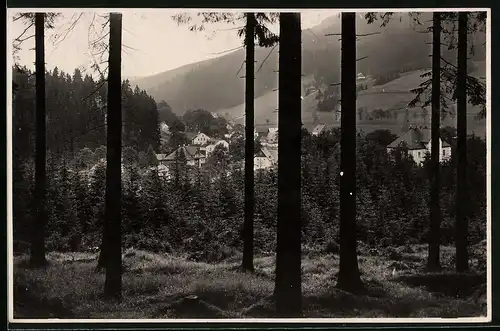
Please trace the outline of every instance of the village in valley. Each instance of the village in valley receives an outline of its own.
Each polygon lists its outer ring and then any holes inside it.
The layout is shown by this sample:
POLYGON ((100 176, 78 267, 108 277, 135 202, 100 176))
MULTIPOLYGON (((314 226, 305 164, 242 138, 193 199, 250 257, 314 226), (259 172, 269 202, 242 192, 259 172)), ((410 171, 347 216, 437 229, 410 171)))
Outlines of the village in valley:
MULTIPOLYGON (((231 153, 230 146, 239 140, 244 142, 244 127, 241 125, 228 123, 226 126, 227 133, 223 135, 223 138, 217 138, 211 137, 202 132, 181 132, 186 138, 187 143, 179 146, 169 154, 161 153, 156 154, 158 162, 158 172, 163 176, 170 177, 169 167, 179 163, 179 160, 185 160, 185 165, 192 166, 201 167, 205 164, 207 159, 218 149, 225 153, 231 153)), ((254 135, 253 139, 258 147, 255 151, 254 162, 254 170, 263 170, 268 169, 276 165, 278 161, 278 129, 274 127, 254 129, 254 135)), ((162 141, 168 144, 171 133, 167 124, 163 122, 160 124, 162 141)), ((244 170, 244 159, 234 163, 232 169, 244 170)))
MULTIPOLYGON (((227 133, 221 138, 211 137, 202 132, 176 132, 186 137, 186 142, 168 154, 164 153, 156 153, 158 164, 157 169, 161 176, 171 177, 171 166, 179 164, 179 160, 184 160, 186 165, 191 166, 202 167, 217 148, 224 153, 231 153, 230 146, 234 144, 239 140, 244 140, 244 127, 240 124, 236 124, 228 122, 226 126, 227 133)), ((421 165, 431 153, 431 131, 428 126, 420 124, 413 125, 404 122, 399 136, 386 146, 387 151, 389 155, 404 145, 408 150, 408 154, 416 164, 421 165)), ((278 128, 263 125, 254 128, 254 139, 256 146, 254 157, 254 171, 270 169, 278 164, 278 128)), ((329 134, 330 130, 334 130, 339 127, 335 125, 317 124, 312 127, 311 136, 316 137, 329 134)), ((440 138, 440 161, 445 162, 451 158, 452 148, 449 142, 440 138)), ((167 124, 162 122, 160 128, 163 143, 167 144, 172 134, 167 124)), ((244 160, 232 164, 232 169, 244 170, 244 160)))

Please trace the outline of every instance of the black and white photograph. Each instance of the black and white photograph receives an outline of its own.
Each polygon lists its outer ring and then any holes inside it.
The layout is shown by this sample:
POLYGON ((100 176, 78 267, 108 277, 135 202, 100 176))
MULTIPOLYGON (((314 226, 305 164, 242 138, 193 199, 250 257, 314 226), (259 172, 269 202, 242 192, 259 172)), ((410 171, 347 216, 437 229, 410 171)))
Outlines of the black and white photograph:
POLYGON ((430 9, 313 9, 35 8, 7 8, 8 309, 10 323, 97 322, 312 322, 373 323, 412 322, 491 322, 491 239, 490 8, 430 9))

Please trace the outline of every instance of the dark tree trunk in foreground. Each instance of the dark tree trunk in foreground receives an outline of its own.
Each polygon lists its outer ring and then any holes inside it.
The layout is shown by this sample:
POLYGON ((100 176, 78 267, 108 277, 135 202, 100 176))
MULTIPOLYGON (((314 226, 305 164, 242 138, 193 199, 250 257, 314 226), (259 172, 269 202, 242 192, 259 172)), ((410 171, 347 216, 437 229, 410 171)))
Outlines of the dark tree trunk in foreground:
POLYGON ((107 255, 107 248, 106 250, 107 244, 107 238, 109 230, 108 222, 105 219, 103 225, 103 230, 100 248, 99 258, 98 259, 97 268, 96 268, 98 271, 106 267, 107 255))
POLYGON ((429 271, 440 270, 440 229, 441 217, 439 197, 440 195, 440 148, 439 144, 440 136, 440 70, 441 55, 440 53, 441 43, 441 14, 434 11, 433 16, 432 77, 432 97, 431 101, 432 105, 431 124, 431 147, 430 174, 431 178, 430 193, 430 220, 429 233, 428 237, 429 243, 428 258, 427 267, 429 271))
POLYGON ((340 257, 337 287, 350 292, 359 292, 364 288, 361 281, 357 257, 356 236, 356 44, 355 13, 342 13, 341 42, 341 155, 340 202, 340 257))
POLYGON ((467 150, 466 146, 467 140, 467 95, 466 90, 467 68, 467 25, 468 21, 467 12, 460 12, 458 15, 459 19, 458 26, 458 42, 457 71, 457 169, 456 214, 456 268, 457 272, 467 271, 469 267, 468 262, 468 253, 467 249, 468 243, 468 222, 467 199, 467 177, 466 173, 467 165, 467 150))
POLYGON ((246 27, 246 73, 245 78, 246 82, 245 97, 245 205, 243 235, 243 253, 242 266, 243 270, 254 271, 253 259, 254 243, 254 228, 253 224, 254 220, 254 136, 254 69, 255 47, 254 37, 255 29, 255 17, 253 13, 246 13, 247 20, 246 27))
POLYGON ((45 76, 44 35, 45 13, 35 13, 35 51, 36 89, 36 140, 35 163, 35 214, 33 218, 35 221, 32 232, 30 255, 30 263, 34 266, 42 266, 47 263, 46 258, 45 240, 46 216, 45 204, 46 196, 46 116, 45 93, 45 76))
POLYGON ((301 149, 301 26, 300 13, 281 13, 280 18, 279 81, 279 138, 278 185, 278 222, 275 289, 276 305, 277 312, 280 317, 299 317, 302 313, 301 290, 301 149))
POLYGON ((108 224, 108 230, 106 234, 107 241, 105 246, 106 254, 106 277, 104 289, 105 296, 111 298, 121 298, 122 279, 121 242, 121 143, 122 123, 121 100, 121 54, 122 32, 122 15, 117 13, 111 13, 110 18, 109 65, 108 88, 107 147, 106 187, 105 214, 105 220, 108 224))

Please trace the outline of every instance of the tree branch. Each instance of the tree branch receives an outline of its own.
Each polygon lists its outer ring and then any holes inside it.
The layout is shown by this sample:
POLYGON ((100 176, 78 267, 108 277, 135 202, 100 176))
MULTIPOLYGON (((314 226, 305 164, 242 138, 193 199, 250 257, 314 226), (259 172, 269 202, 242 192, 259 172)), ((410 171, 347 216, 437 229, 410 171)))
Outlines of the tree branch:
POLYGON ((81 102, 83 102, 89 98, 97 92, 107 81, 107 79, 103 79, 100 83, 99 82, 96 88, 88 95, 81 99, 81 102))
POLYGON ((242 69, 245 63, 246 63, 245 59, 243 62, 242 60, 242 63, 239 69, 236 74, 237 77, 238 75, 242 69))
POLYGON ((357 37, 361 37, 373 35, 378 35, 382 33, 378 32, 374 32, 372 33, 360 34, 356 34, 357 37))
POLYGON ((454 64, 451 63, 445 59, 441 56, 441 60, 447 64, 455 68, 456 69, 458 69, 458 67, 454 64))
POLYGON ((230 52, 244 48, 246 47, 243 45, 232 49, 231 49, 220 52, 214 53, 210 53, 208 54, 215 55, 224 54, 230 52))
POLYGON ((274 45, 270 51, 264 59, 258 69, 257 70, 257 74, 263 66, 266 61, 270 56, 271 54, 277 46, 279 44, 275 44, 277 45, 274 45))
MULTIPOLYGON (((58 35, 56 34, 53 39, 53 43, 56 48, 57 48, 59 44, 63 42, 71 32, 73 32, 74 29, 76 25, 79 21, 83 15, 83 13, 80 13, 78 17, 71 22, 69 27, 62 33, 64 34, 58 35)), ((75 17, 76 13, 72 16, 75 17)))

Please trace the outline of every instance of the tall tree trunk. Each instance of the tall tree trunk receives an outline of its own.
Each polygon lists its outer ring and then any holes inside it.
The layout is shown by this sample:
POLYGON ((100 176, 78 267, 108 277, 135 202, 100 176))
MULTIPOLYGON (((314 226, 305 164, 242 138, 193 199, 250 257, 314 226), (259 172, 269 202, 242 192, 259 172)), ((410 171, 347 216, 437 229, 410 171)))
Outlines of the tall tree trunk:
POLYGON ((357 258, 356 235, 356 42, 355 13, 342 13, 341 50, 341 155, 340 204, 340 260, 337 287, 346 291, 357 292, 363 290, 363 284, 361 280, 357 258))
POLYGON ((456 268, 457 272, 467 271, 469 267, 468 262, 468 253, 467 249, 468 243, 468 227, 467 194, 467 177, 466 173, 467 165, 467 151, 466 147, 467 141, 467 93, 466 89, 467 69, 467 34, 468 12, 460 12, 458 15, 459 19, 458 26, 457 83, 457 175, 456 208, 456 268))
POLYGON ((122 278, 121 233, 121 139, 122 129, 121 92, 121 54, 122 32, 122 15, 118 13, 110 13, 109 65, 108 88, 108 113, 107 156, 106 179, 105 222, 108 222, 107 244, 105 248, 107 257, 106 264, 106 277, 104 289, 104 293, 106 297, 115 298, 121 298, 122 278))
POLYGON ((36 207, 34 217, 35 223, 32 230, 30 257, 30 263, 34 266, 42 266, 46 264, 45 232, 47 217, 45 208, 46 190, 46 116, 45 93, 45 68, 44 29, 45 13, 35 13, 35 41, 36 63, 35 62, 36 72, 36 140, 35 163, 35 203, 36 207))
POLYGON ((243 270, 254 271, 253 259, 254 243, 254 228, 253 224, 254 220, 254 153, 254 73, 255 44, 254 40, 255 28, 256 23, 254 13, 247 13, 246 16, 246 73, 245 77, 246 81, 245 98, 245 210, 243 232, 243 253, 242 266, 243 270))
POLYGON ((429 241, 428 257, 427 268, 431 271, 440 269, 440 226, 441 221, 440 202, 440 143, 440 73, 441 71, 440 66, 441 56, 440 52, 441 44, 441 13, 433 12, 433 35, 432 74, 432 95, 431 134, 431 158, 430 163, 431 167, 430 204, 430 220, 429 233, 428 237, 429 241))
POLYGON ((284 317, 296 317, 302 315, 301 286, 301 149, 301 21, 300 13, 281 13, 280 18, 279 83, 279 114, 278 153, 279 157, 278 166, 278 216, 276 270, 275 286, 276 306, 278 315, 284 317))
POLYGON ((99 271, 106 267, 107 255, 107 243, 108 239, 109 225, 106 219, 104 219, 103 226, 103 231, 101 241, 100 249, 97 266, 96 270, 99 271))

